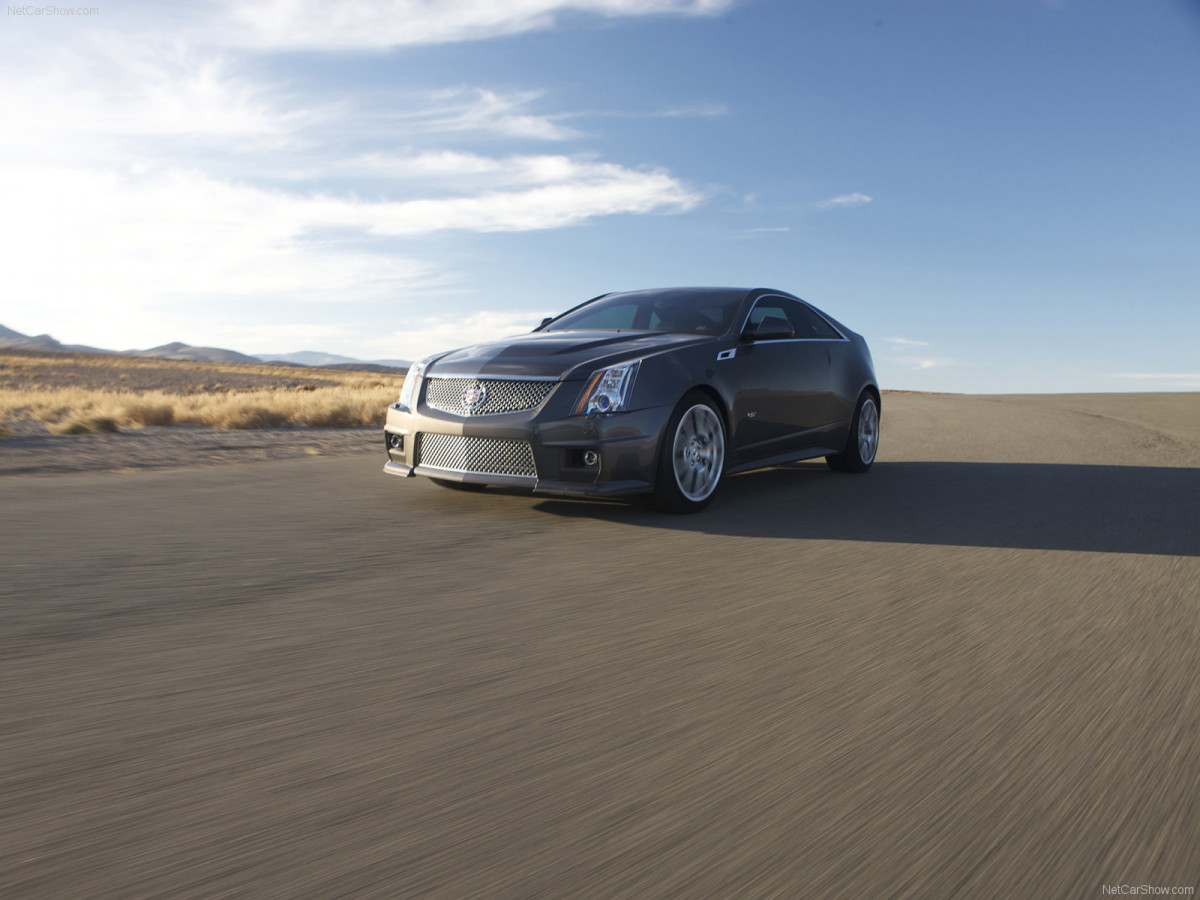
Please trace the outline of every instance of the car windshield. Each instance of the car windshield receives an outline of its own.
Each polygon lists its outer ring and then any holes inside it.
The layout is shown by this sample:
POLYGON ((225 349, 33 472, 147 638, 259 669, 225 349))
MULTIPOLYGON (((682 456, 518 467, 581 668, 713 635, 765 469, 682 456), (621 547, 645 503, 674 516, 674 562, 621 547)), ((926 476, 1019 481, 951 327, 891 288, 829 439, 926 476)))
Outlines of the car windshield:
POLYGON ((609 295, 589 303, 557 319, 542 330, 550 332, 590 330, 613 331, 644 331, 719 335, 728 330, 744 292, 726 291, 701 292, 685 291, 649 291, 609 295))

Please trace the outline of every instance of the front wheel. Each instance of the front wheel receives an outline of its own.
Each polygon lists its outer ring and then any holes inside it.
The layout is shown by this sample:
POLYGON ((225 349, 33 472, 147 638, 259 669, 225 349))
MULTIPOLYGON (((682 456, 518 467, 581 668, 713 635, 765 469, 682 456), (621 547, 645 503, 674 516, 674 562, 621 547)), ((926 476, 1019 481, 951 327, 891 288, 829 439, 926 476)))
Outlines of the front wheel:
POLYGON ((707 396, 699 391, 691 391, 678 403, 669 421, 660 450, 654 498, 655 505, 666 511, 682 513, 698 512, 708 505, 715 493, 723 474, 725 461, 725 430, 721 415, 707 396))
POLYGON ((878 449, 880 420, 878 404, 873 394, 868 391, 860 397, 843 450, 839 454, 826 456, 825 459, 830 468, 836 471, 855 473, 865 472, 871 467, 878 449))

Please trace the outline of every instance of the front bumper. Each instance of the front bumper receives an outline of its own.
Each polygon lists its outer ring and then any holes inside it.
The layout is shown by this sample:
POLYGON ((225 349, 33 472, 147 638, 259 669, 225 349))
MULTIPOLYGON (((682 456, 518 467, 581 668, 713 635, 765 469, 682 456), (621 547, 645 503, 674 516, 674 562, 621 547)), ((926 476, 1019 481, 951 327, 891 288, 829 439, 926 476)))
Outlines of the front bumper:
POLYGON ((653 489, 661 438, 673 408, 658 407, 605 415, 562 416, 563 409, 550 401, 542 409, 496 415, 462 417, 427 408, 422 402, 415 411, 393 404, 388 410, 384 436, 388 457, 384 472, 404 477, 419 475, 451 481, 526 489, 534 493, 600 497, 646 493, 653 489), (535 474, 531 476, 470 471, 471 466, 441 467, 422 461, 421 445, 427 435, 446 435, 529 443, 535 474), (595 464, 589 465, 585 461, 590 450, 598 456, 595 464))

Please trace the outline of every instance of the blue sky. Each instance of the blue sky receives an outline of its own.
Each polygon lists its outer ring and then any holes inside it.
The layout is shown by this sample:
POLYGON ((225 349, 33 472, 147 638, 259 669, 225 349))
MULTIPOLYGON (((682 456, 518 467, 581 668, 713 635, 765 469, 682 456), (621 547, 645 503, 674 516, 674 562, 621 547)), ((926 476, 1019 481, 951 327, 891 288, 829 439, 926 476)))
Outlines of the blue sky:
POLYGON ((316 349, 365 358, 413 356, 530 328, 543 316, 605 291, 685 284, 774 286, 805 297, 869 338, 883 387, 966 392, 1200 390, 1200 4, 1179 0, 978 0, 974 2, 766 0, 408 0, 346 3, 287 0, 166 5, 95 1, 95 7, 7 6, 0 28, 0 248, 0 323, 26 333, 47 332, 64 341, 125 349, 179 340, 255 353, 316 349))

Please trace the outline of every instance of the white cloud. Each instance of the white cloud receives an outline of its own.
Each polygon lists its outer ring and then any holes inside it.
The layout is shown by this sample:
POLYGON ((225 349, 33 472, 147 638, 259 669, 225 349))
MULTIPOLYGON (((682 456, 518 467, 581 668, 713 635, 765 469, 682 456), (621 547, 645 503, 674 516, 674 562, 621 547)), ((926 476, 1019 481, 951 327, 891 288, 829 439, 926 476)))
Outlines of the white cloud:
POLYGON ((435 93, 424 108, 394 114, 393 119, 402 123, 406 132, 447 134, 459 132, 485 132, 514 138, 557 141, 578 137, 581 133, 556 121, 567 116, 555 117, 531 113, 528 108, 544 95, 544 91, 516 91, 507 93, 481 88, 456 87, 435 93))
MULTIPOLYGON (((81 48, 30 46, 10 55, 2 69, 7 78, 20 80, 17 87, 0 93, 0 120, 6 124, 1 141, 9 165, 24 159, 67 159, 77 164, 96 160, 125 160, 157 155, 164 141, 185 137, 189 154, 218 147, 225 152, 255 148, 277 150, 281 145, 294 142, 299 131, 323 117, 319 109, 289 109, 277 100, 273 86, 247 78, 219 54, 200 54, 181 46, 132 42, 106 35, 81 48), (135 144, 142 152, 130 152, 135 144)), ((174 142, 173 152, 180 152, 181 141, 174 142)))
POLYGON ((472 183, 500 183, 512 185, 562 183, 589 173, 600 173, 604 168, 602 164, 561 155, 535 155, 498 158, 457 151, 439 150, 411 156, 397 156, 386 154, 373 154, 347 161, 347 167, 369 171, 372 175, 419 179, 439 178, 461 185, 464 179, 470 179, 472 183))
POLYGON ((311 226, 339 226, 362 229, 374 235, 401 236, 426 234, 447 230, 467 230, 480 232, 541 230, 575 224, 597 216, 625 213, 678 212, 693 208, 702 197, 663 171, 635 171, 612 164, 597 164, 581 169, 575 178, 519 191, 492 191, 474 196, 370 203, 323 196, 292 202, 293 209, 307 218, 311 226))
POLYGON ((897 362, 910 368, 916 370, 925 370, 947 365, 950 361, 945 359, 914 356, 895 356, 889 358, 892 362, 897 362))
MULTIPOLYGON (((121 347, 170 339, 205 340, 197 331, 179 331, 207 306, 228 311, 220 324, 205 324, 208 333, 270 319, 265 311, 287 304, 404 302, 459 279, 431 256, 433 243, 408 239, 438 233, 527 231, 576 225, 602 216, 685 212, 703 201, 701 193, 664 168, 604 161, 590 154, 486 155, 466 149, 479 136, 560 141, 580 135, 562 122, 569 114, 545 114, 537 108, 545 93, 459 87, 419 97, 364 98, 343 94, 335 101, 266 77, 260 59, 196 43, 204 4, 152 14, 188 20, 176 36, 148 18, 137 40, 94 28, 69 40, 28 39, 14 30, 0 36, 0 74, 13 89, 0 92, 0 197, 0 245, 6 249, 0 304, 37 310, 33 328, 70 341, 121 347)), ((729 3, 676 0, 600 0, 584 3, 412 3, 387 6, 387 15, 410 15, 431 34, 456 15, 459 27, 501 5, 527 27, 541 13, 586 9, 608 15, 718 11, 729 3)), ((281 2, 270 6, 265 15, 370 18, 376 8, 281 2)), ((319 315, 304 314, 316 334, 332 334, 319 315)))
POLYGON ((881 357, 889 366, 910 371, 920 371, 957 365, 958 360, 928 352, 931 343, 927 341, 897 336, 882 339, 888 346, 888 352, 881 357))
POLYGON ((855 192, 855 193, 840 195, 817 203, 818 207, 824 209, 845 208, 863 205, 870 203, 874 199, 870 196, 862 193, 855 192))
POLYGON ((664 108, 650 111, 604 109, 580 111, 564 114, 559 118, 619 118, 642 119, 669 118, 711 118, 729 115, 729 107, 723 102, 706 102, 698 104, 664 108))
POLYGON ((716 15, 730 8, 737 0, 502 0, 345 0, 336 4, 325 0, 231 0, 226 5, 228 21, 222 24, 233 40, 246 46, 280 49, 384 49, 397 46, 469 41, 551 28, 561 13, 581 12, 610 18, 651 15, 716 15))
POLYGON ((317 194, 299 195, 221 181, 196 171, 176 170, 133 176, 110 171, 51 168, 0 171, 0 195, 5 196, 5 215, 0 218, 0 243, 6 250, 6 301, 47 305, 77 322, 80 315, 109 326, 114 315, 134 315, 163 302, 234 296, 297 302, 378 299, 436 281, 434 266, 396 252, 376 252, 365 238, 411 236, 446 230, 517 231, 561 227, 602 215, 675 211, 689 208, 701 198, 667 173, 635 171, 611 164, 568 164, 558 181, 521 190, 492 191, 474 196, 422 200, 368 201, 317 194), (337 229, 337 238, 316 236, 337 229))
POLYGON ((650 114, 651 117, 677 118, 705 118, 726 116, 729 112, 728 106, 724 103, 710 102, 697 105, 672 108, 657 111, 650 114))

